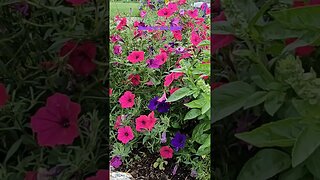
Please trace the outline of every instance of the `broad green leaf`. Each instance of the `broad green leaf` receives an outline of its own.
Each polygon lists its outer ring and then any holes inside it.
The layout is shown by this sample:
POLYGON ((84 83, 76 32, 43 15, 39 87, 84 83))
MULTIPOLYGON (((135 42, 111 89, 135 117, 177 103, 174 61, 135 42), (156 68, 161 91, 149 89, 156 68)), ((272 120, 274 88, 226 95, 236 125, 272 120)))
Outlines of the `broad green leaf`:
POLYGON ((206 121, 202 122, 202 123, 197 125, 194 129, 192 133, 192 139, 198 143, 201 144, 203 144, 205 139, 206 139, 208 135, 211 135, 209 134, 205 134, 206 131, 210 130, 210 122, 206 121))
POLYGON ((302 30, 309 29, 319 29, 320 27, 320 20, 319 22, 320 16, 320 6, 305 6, 303 7, 286 9, 281 11, 271 12, 271 14, 275 19, 277 21, 291 29, 304 29, 302 30))
POLYGON ((232 27, 228 21, 220 21, 218 22, 213 22, 212 25, 212 30, 213 28, 212 33, 214 35, 219 35, 217 34, 221 35, 222 34, 226 35, 233 34, 233 30, 234 31, 232 27))
POLYGON ((22 139, 20 139, 14 143, 10 148, 8 151, 4 161, 4 164, 8 163, 7 162, 18 149, 20 146, 22 142, 22 139))
POLYGON ((244 109, 246 109, 250 108, 254 106, 256 106, 264 102, 266 98, 267 92, 265 91, 259 91, 257 92, 256 92, 249 97, 244 106, 244 109))
POLYGON ((280 180, 303 180, 303 179, 308 172, 304 165, 300 165, 294 168, 291 168, 291 169, 280 174, 279 179, 280 180))
POLYGON ((185 116, 184 120, 194 119, 195 118, 199 116, 200 114, 201 116, 201 110, 197 109, 191 109, 185 116))
POLYGON ((297 137, 298 137, 302 130, 302 128, 299 122, 302 119, 295 118, 291 118, 293 119, 287 119, 269 123, 261 126, 249 132, 240 133, 235 135, 238 138, 244 141, 257 147, 271 147, 275 146, 284 147, 288 147, 293 146, 295 142, 297 137))
POLYGON ((212 97, 208 96, 204 96, 205 103, 204 104, 201 109, 201 114, 205 114, 206 112, 210 110, 211 104, 210 98, 212 97))
POLYGON ((176 91, 168 98, 166 102, 173 102, 185 97, 189 95, 191 95, 189 94, 193 92, 188 88, 184 87, 185 88, 181 88, 176 91))
POLYGON ((306 165, 308 169, 315 177, 320 178, 320 162, 319 164, 320 156, 320 148, 317 148, 313 154, 308 158, 306 165))
POLYGON ((305 128, 298 137, 296 142, 294 145, 292 152, 292 166, 295 167, 304 161, 309 157, 310 157, 313 152, 319 147, 320 143, 320 130, 310 126, 305 128))
POLYGON ((212 136, 208 135, 204 143, 204 144, 201 145, 197 151, 197 154, 201 156, 210 154, 210 147, 211 141, 211 137, 212 136))
POLYGON ((245 18, 246 18, 248 22, 252 20, 252 19, 256 14, 259 10, 256 6, 253 0, 243 0, 239 1, 233 1, 233 2, 240 10, 245 16, 245 18))
POLYGON ((190 108, 202 108, 202 106, 203 106, 205 102, 204 98, 200 98, 202 99, 198 99, 185 104, 184 105, 190 108))
POLYGON ((209 46, 210 45, 210 41, 208 40, 204 40, 202 41, 197 45, 200 46, 209 46))
POLYGON ((210 73, 210 67, 211 67, 209 63, 205 63, 207 64, 198 64, 194 70, 193 74, 201 74, 208 75, 209 77, 210 73))
POLYGON ((305 31, 298 30, 294 30, 286 28, 285 26, 280 23, 276 21, 273 21, 263 26, 258 26, 257 29, 260 33, 261 37, 266 41, 271 40, 281 40, 289 38, 295 38, 301 36, 304 32, 305 31))
POLYGON ((281 151, 274 149, 263 149, 258 152, 255 156, 246 162, 246 163, 239 174, 237 178, 237 180, 265 180, 270 178, 290 167, 290 156, 287 154, 281 151))
POLYGON ((265 110, 272 116, 277 112, 284 102, 286 94, 282 92, 274 91, 270 91, 272 92, 269 92, 264 103, 265 110))
POLYGON ((308 32, 304 34, 303 33, 302 37, 301 37, 292 43, 291 43, 284 48, 282 52, 283 53, 285 53, 293 50, 299 47, 301 47, 309 45, 318 45, 320 41, 320 34, 317 32, 308 32))
POLYGON ((225 84, 214 90, 213 91, 212 95, 213 101, 213 116, 214 114, 213 121, 215 122, 233 113, 241 108, 245 103, 250 96, 250 95, 254 93, 254 88, 250 85, 244 82, 238 81, 230 83, 226 84, 225 84))
POLYGON ((318 104, 312 105, 307 101, 303 100, 293 99, 292 102, 293 105, 300 115, 304 117, 315 118, 317 119, 320 118, 320 113, 319 108, 320 110, 320 105, 318 104))

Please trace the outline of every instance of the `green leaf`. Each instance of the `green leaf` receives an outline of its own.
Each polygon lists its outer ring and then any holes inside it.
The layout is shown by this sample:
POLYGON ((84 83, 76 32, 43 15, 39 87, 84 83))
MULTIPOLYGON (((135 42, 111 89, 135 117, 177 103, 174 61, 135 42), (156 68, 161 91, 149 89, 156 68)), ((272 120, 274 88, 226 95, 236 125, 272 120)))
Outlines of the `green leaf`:
POLYGON ((208 135, 203 145, 201 145, 197 151, 197 154, 201 156, 210 154, 210 147, 211 141, 211 137, 212 136, 208 135))
POLYGON ((319 108, 320 110, 320 106, 319 104, 311 105, 308 101, 304 100, 293 99, 292 102, 293 105, 300 115, 304 117, 315 118, 317 119, 320 118, 320 113, 319 108))
POLYGON ((320 143, 320 130, 310 126, 308 127, 306 127, 301 133, 297 139, 296 143, 294 145, 292 152, 292 166, 295 167, 304 161, 309 157, 310 157, 313 152, 319 147, 320 143))
POLYGON ((158 166, 158 162, 155 162, 153 165, 154 168, 157 168, 158 166))
POLYGON ((319 162, 320 158, 320 148, 317 148, 313 154, 308 158, 306 165, 308 169, 315 177, 320 178, 320 166, 319 162))
POLYGON ((238 138, 244 141, 257 147, 271 147, 275 146, 284 147, 288 147, 293 146, 296 140, 296 139, 302 131, 302 128, 299 122, 302 119, 295 118, 291 118, 265 124, 249 132, 240 133, 235 135, 238 138))
POLYGON ((320 20, 319 22, 320 16, 320 6, 305 6, 303 7, 286 9, 281 11, 271 12, 271 14, 275 19, 277 21, 291 29, 303 29, 301 30, 310 29, 319 29, 320 27, 320 20))
POLYGON ((203 144, 205 140, 209 134, 205 134, 206 131, 210 130, 210 122, 206 121, 203 122, 199 124, 193 129, 192 136, 192 140, 193 140, 198 143, 201 144, 203 144))
POLYGON ((202 99, 198 99, 185 104, 184 105, 190 108, 200 108, 198 109, 202 108, 205 102, 204 98, 200 98, 202 99))
POLYGON ((166 102, 173 102, 178 100, 182 98, 191 94, 192 92, 189 88, 183 87, 185 88, 181 88, 176 91, 168 98, 166 102))
POLYGON ((264 103, 265 110, 272 116, 277 112, 284 102, 286 94, 282 92, 274 91, 270 91, 272 92, 269 92, 264 103))
POLYGON ((308 172, 304 165, 300 165, 296 167, 284 172, 279 176, 279 180, 303 180, 303 179, 308 172))
POLYGON ((197 45, 200 46, 209 46, 210 45, 210 41, 208 40, 204 40, 202 41, 197 45))
POLYGON ((210 110, 211 106, 211 102, 210 98, 212 97, 209 96, 204 96, 205 103, 204 104, 201 109, 201 114, 205 114, 206 112, 210 110))
POLYGON ((250 85, 244 82, 238 81, 234 82, 233 82, 220 86, 221 87, 215 89, 212 94, 213 102, 213 116, 214 114, 213 121, 215 122, 233 113, 241 108, 245 103, 250 96, 250 95, 254 93, 254 88, 250 85))
POLYGON ((226 21, 221 21, 217 22, 213 22, 212 25, 212 34, 216 35, 218 34, 222 34, 226 35, 233 34, 233 30, 231 24, 230 26, 230 22, 226 21))
POLYGON ((10 148, 8 151, 4 161, 4 164, 8 163, 7 162, 11 157, 18 149, 20 146, 22 142, 22 139, 20 139, 14 143, 10 148))
POLYGON ((294 30, 286 28, 285 26, 280 23, 276 21, 273 21, 263 26, 258 26, 257 29, 259 32, 261 36, 265 41, 272 40, 281 40, 289 38, 295 38, 301 36, 304 32, 305 31, 298 30, 294 30))
POLYGON ((244 109, 246 109, 250 108, 254 106, 256 106, 264 102, 266 98, 267 92, 265 91, 259 91, 257 92, 256 92, 249 97, 244 106, 244 109))
POLYGON ((290 167, 290 156, 287 154, 281 151, 274 149, 263 149, 258 152, 254 157, 247 161, 243 168, 238 176, 237 180, 263 180, 268 179, 274 176, 280 172, 290 167))
POLYGON ((186 115, 184 119, 185 120, 193 119, 199 116, 200 114, 201 116, 201 110, 197 109, 191 109, 186 115))
POLYGON ((246 18, 248 22, 252 20, 252 18, 256 15, 259 10, 255 4, 253 0, 243 0, 239 1, 233 1, 233 2, 241 11, 245 16, 245 18, 246 18))

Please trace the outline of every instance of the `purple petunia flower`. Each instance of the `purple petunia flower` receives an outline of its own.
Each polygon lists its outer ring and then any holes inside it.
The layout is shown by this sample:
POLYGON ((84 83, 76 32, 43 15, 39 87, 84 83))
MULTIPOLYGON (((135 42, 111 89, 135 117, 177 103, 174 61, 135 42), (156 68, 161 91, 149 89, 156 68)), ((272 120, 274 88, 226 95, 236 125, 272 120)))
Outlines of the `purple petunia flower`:
POLYGON ((176 164, 173 169, 172 174, 175 175, 177 171, 178 167, 178 165, 176 164))
POLYGON ((113 51, 115 55, 118 55, 122 53, 122 47, 120 45, 116 45, 116 47, 115 45, 113 51))
POLYGON ((196 177, 197 175, 197 171, 193 169, 192 168, 190 175, 192 177, 196 177))
POLYGON ((29 14, 29 5, 27 3, 23 2, 24 3, 16 3, 14 6, 14 8, 18 11, 24 16, 28 16, 29 14))
POLYGON ((148 107, 151 111, 152 111, 156 110, 159 103, 157 100, 160 98, 157 96, 155 97, 154 98, 150 100, 148 107))
POLYGON ((175 149, 177 151, 180 149, 184 148, 186 141, 186 135, 182 134, 179 132, 177 132, 174 137, 171 141, 171 144, 175 149))
POLYGON ((180 46, 181 47, 176 48, 176 52, 177 54, 181 54, 184 53, 185 49, 186 48, 184 48, 180 46))
POLYGON ((145 62, 147 63, 149 68, 156 69, 161 67, 161 60, 155 59, 149 59, 145 62))
POLYGON ((161 113, 165 113, 169 112, 170 106, 170 104, 166 102, 165 103, 165 99, 164 101, 160 102, 157 107, 158 112, 161 113))
POLYGON ((185 13, 184 9, 180 9, 179 13, 181 14, 179 15, 184 15, 185 13))
POLYGON ((161 138, 161 143, 166 143, 166 132, 163 132, 161 138))
POLYGON ((119 168, 120 167, 122 163, 121 158, 120 156, 115 156, 111 159, 110 163, 112 167, 113 166, 115 168, 119 168))

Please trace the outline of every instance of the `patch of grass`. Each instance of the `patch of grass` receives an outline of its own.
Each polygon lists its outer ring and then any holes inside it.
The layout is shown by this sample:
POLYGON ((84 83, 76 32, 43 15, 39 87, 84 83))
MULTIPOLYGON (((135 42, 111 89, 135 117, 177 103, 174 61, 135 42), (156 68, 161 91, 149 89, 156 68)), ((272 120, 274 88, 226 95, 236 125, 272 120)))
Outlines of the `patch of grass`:
POLYGON ((117 14, 126 15, 124 16, 138 17, 139 15, 139 9, 140 3, 130 3, 114 2, 110 2, 110 18, 113 19, 117 14), (128 14, 130 13, 130 8, 132 8, 132 15, 128 14))

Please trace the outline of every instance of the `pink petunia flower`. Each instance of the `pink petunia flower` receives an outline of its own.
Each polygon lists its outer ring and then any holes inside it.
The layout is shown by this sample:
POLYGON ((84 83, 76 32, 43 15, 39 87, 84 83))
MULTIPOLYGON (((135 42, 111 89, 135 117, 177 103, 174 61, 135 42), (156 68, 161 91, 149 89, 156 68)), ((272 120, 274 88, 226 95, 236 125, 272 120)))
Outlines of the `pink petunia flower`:
POLYGON ((175 39, 181 41, 182 39, 182 35, 180 30, 176 31, 170 31, 172 32, 175 39))
POLYGON ((108 170, 100 169, 96 174, 96 176, 94 176, 86 178, 86 180, 109 180, 109 172, 108 170))
POLYGON ((120 45, 116 45, 115 44, 114 49, 113 51, 115 55, 120 55, 122 52, 122 47, 120 45))
POLYGON ((178 5, 175 3, 169 3, 168 5, 168 9, 173 13, 177 11, 178 9, 178 5))
POLYGON ((118 30, 122 30, 124 26, 128 25, 127 24, 127 20, 124 16, 124 18, 120 18, 122 19, 118 22, 116 29, 118 30))
POLYGON ((151 80, 145 83, 145 84, 149 86, 155 85, 154 84, 151 80))
POLYGON ((37 133, 37 141, 40 146, 48 146, 53 147, 57 145, 68 145, 72 144, 75 138, 79 136, 78 122, 78 116, 81 110, 80 105, 71 101, 68 96, 59 93, 55 93, 55 94, 47 98, 47 102, 45 107, 40 108, 36 113, 36 114, 31 117, 31 127, 33 132, 37 133))
POLYGON ((141 12, 140 10, 140 14, 141 18, 144 18, 147 13, 146 11, 142 10, 141 12))
POLYGON ((178 4, 181 5, 185 4, 186 2, 186 0, 179 0, 178 4))
MULTIPOLYGON (((316 50, 317 49, 313 46, 310 45, 298 47, 295 49, 295 53, 296 55, 301 57, 308 56, 316 50)), ((298 39, 296 38, 290 38, 285 40, 286 45, 288 45, 292 43, 298 39)))
POLYGON ((163 146, 162 148, 161 146, 160 153, 161 157, 164 159, 169 159, 173 157, 173 149, 171 147, 167 146, 163 146))
POLYGON ((7 92, 6 88, 4 84, 0 83, 0 108, 6 104, 9 98, 9 96, 7 92))
POLYGON ((193 45, 196 46, 202 41, 199 35, 198 35, 194 30, 191 34, 190 40, 193 45))
POLYGON ((114 129, 118 129, 120 127, 122 119, 122 115, 118 116, 117 115, 116 121, 114 127, 114 129))
POLYGON ((136 119, 136 129, 139 133, 140 132, 145 129, 151 131, 153 128, 155 124, 157 119, 154 116, 154 112, 152 111, 148 116, 144 115, 142 115, 137 118, 136 119))
POLYGON ((112 88, 109 88, 109 96, 113 95, 112 94, 112 88))
POLYGON ((193 9, 195 10, 188 10, 187 13, 191 18, 197 18, 198 16, 198 9, 193 9))
POLYGON ((118 129, 118 132, 117 139, 123 143, 124 144, 128 143, 128 142, 134 138, 134 135, 130 126, 125 126, 123 127, 118 129))
POLYGON ((176 79, 177 79, 181 76, 183 76, 183 73, 177 72, 173 72, 171 73, 165 77, 164 87, 165 85, 166 87, 170 86, 172 82, 176 79))
POLYGON ((131 74, 130 74, 128 78, 131 82, 133 86, 138 86, 140 83, 140 75, 136 74, 137 75, 131 74))
POLYGON ((159 102, 161 102, 167 100, 166 93, 164 92, 165 93, 161 96, 162 97, 157 100, 159 102))
POLYGON ((130 108, 134 106, 134 100, 135 96, 131 91, 127 91, 120 97, 119 102, 121 106, 121 108, 130 108))
POLYGON ((134 64, 140 62, 144 60, 144 52, 142 51, 134 51, 127 57, 127 61, 128 60, 132 63, 134 64))
POLYGON ((88 0, 66 0, 66 2, 71 3, 73 6, 77 6, 88 2, 88 0))
MULTIPOLYGON (((212 48, 214 52, 218 52, 216 51, 231 44, 235 39, 236 38, 232 35, 216 34, 214 34, 212 40, 213 47, 212 48)), ((221 11, 220 15, 214 18, 213 17, 213 22, 227 21, 226 20, 226 18, 223 11, 222 13, 221 11)))
POLYGON ((160 54, 155 56, 156 61, 157 60, 160 60, 161 63, 159 64, 162 65, 167 61, 168 57, 167 53, 165 52, 163 52, 161 53, 160 54))
POLYGON ((174 88, 173 88, 169 90, 171 96, 176 90, 181 89, 176 87, 174 88))
POLYGON ((169 9, 167 8, 163 8, 159 10, 158 9, 158 14, 157 12, 158 16, 163 17, 163 16, 168 18, 169 17, 174 13, 169 9))
POLYGON ((96 55, 96 45, 92 42, 85 42, 78 44, 73 41, 69 41, 64 44, 60 51, 60 57, 64 57, 64 56, 68 55, 68 64, 72 66, 74 70, 74 72, 80 75, 87 76, 95 71, 96 67, 96 64, 92 61, 95 59, 96 55))

